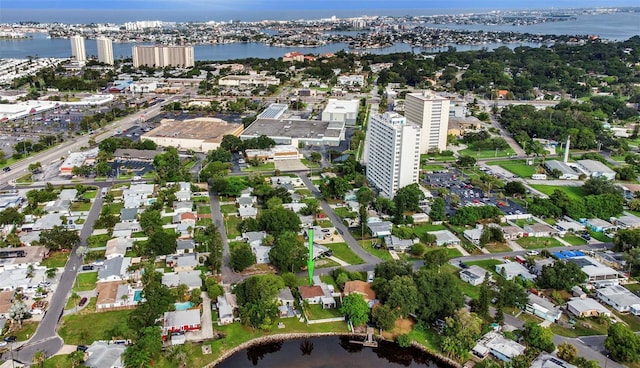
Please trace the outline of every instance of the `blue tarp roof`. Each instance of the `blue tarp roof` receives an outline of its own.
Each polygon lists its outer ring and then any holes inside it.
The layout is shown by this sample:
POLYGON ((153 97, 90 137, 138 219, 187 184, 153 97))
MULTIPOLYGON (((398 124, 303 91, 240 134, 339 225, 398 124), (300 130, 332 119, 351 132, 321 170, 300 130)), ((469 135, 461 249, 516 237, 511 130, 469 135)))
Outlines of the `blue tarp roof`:
POLYGON ((558 259, 562 259, 578 257, 585 256, 585 254, 580 251, 559 251, 553 253, 558 259))

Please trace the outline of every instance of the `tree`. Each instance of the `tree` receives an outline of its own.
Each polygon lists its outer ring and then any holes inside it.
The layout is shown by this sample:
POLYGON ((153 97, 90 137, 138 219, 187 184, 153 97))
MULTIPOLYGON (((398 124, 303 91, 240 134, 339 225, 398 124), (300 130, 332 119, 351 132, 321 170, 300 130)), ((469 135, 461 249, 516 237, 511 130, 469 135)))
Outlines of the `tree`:
POLYGON ((632 248, 637 247, 640 242, 640 229, 622 229, 617 232, 613 242, 614 242, 615 250, 618 251, 626 251, 632 248))
POLYGON ((343 298, 342 305, 340 309, 341 313, 345 314, 345 317, 355 326, 360 326, 368 322, 369 318, 369 308, 368 304, 364 299, 362 295, 357 293, 352 293, 343 298))
POLYGON ((429 251, 424 254, 424 266, 428 268, 438 268, 443 265, 448 261, 448 254, 446 248, 438 248, 429 251))
POLYGON ((45 272, 45 275, 47 279, 53 279, 55 276, 57 272, 57 269, 55 268, 47 268, 45 272))
POLYGON ((457 166, 463 168, 469 168, 475 166, 477 161, 474 157, 466 155, 460 155, 457 160, 456 163, 457 166))
POLYGON ((557 349, 557 353, 556 353, 559 358, 564 360, 568 362, 573 362, 578 353, 578 352, 577 348, 573 345, 567 342, 563 342, 562 344, 558 345, 557 349))
POLYGON ((39 350, 35 352, 32 358, 32 362, 42 368, 46 359, 46 355, 44 351, 39 350))
POLYGON ((580 268, 577 263, 572 262, 558 261, 552 265, 544 266, 540 275, 537 279, 538 285, 542 288, 549 288, 570 290, 573 287, 584 282, 587 278, 586 274, 580 268))
POLYGON ((261 229, 277 237, 282 233, 286 231, 291 231, 295 232, 299 231, 300 220, 297 214, 290 210, 283 208, 276 208, 272 209, 268 209, 261 211, 257 218, 258 223, 261 229))
POLYGON ((179 367, 187 367, 191 361, 191 358, 185 345, 173 345, 168 348, 166 353, 169 360, 174 363, 179 367))
POLYGON ((526 188, 521 182, 517 181, 511 181, 507 183, 506 184, 504 188, 506 194, 511 196, 516 195, 525 195, 526 193, 526 188))
POLYGON ((395 322, 398 317, 397 310, 393 309, 386 305, 379 305, 372 309, 372 314, 373 320, 380 329, 385 330, 391 330, 394 326, 395 322))
POLYGON ((261 275, 257 276, 252 276, 237 285, 234 290, 240 309, 241 322, 254 328, 269 328, 277 317, 278 310, 275 301, 275 297, 280 289, 284 288, 284 282, 280 277, 273 275, 261 275))
POLYGON ((460 359, 465 359, 481 333, 482 321, 477 317, 475 313, 470 313, 466 308, 461 308, 453 313, 451 317, 446 317, 443 333, 444 336, 441 342, 441 349, 450 356, 460 359))
POLYGON ((479 297, 476 304, 476 308, 478 315, 482 318, 489 318, 489 311, 490 303, 493 297, 493 291, 489 284, 488 277, 486 277, 480 287, 479 297))
POLYGON ((424 268, 415 273, 414 278, 415 284, 421 295, 421 300, 416 311, 419 320, 425 323, 431 323, 437 319, 449 316, 455 311, 463 306, 464 302, 463 294, 459 287, 455 276, 449 273, 439 273, 438 271, 424 268))
POLYGON ((32 174, 35 174, 40 172, 42 168, 42 166, 40 162, 37 162, 29 164, 28 169, 32 174))
POLYGON ((308 259, 308 250, 298 238, 296 233, 292 232, 285 232, 278 237, 275 245, 269 252, 269 258, 272 264, 280 270, 284 272, 285 271, 297 272, 304 266, 305 266, 308 259))
POLYGON ((431 209, 429 213, 429 216, 432 221, 442 221, 445 219, 446 215, 445 209, 446 205, 444 199, 440 197, 436 197, 432 202, 431 205, 431 209))
POLYGON ((317 163, 321 161, 322 157, 322 156, 319 152, 315 152, 315 151, 310 153, 310 161, 313 162, 317 163))
POLYGON ((9 318, 19 324, 19 328, 22 328, 22 321, 25 319, 30 317, 30 310, 25 303, 21 300, 15 300, 9 309, 9 318))
POLYGON ((629 327, 621 323, 611 324, 608 330, 608 336, 605 341, 604 346, 611 354, 614 359, 620 362, 637 362, 640 358, 640 337, 633 332, 629 327))
POLYGON ((526 289, 522 285, 511 280, 507 280, 500 276, 497 281, 497 285, 498 291, 495 296, 497 300, 496 304, 500 305, 502 307, 511 307, 524 308, 528 300, 528 294, 526 289))
POLYGON ((76 310, 76 314, 77 312, 78 302, 81 298, 80 295, 75 292, 72 292, 71 296, 70 294, 70 299, 74 302, 76 310))
POLYGON ((236 245, 231 249, 230 256, 230 263, 233 269, 238 272, 242 271, 246 268, 256 263, 256 257, 253 252, 249 244, 241 243, 236 245))
POLYGON ((84 362, 84 358, 85 356, 84 352, 76 350, 69 354, 67 357, 71 362, 71 367, 74 368, 78 367, 84 362))
POLYGON ((360 187, 356 193, 356 197, 358 202, 361 206, 365 206, 365 207, 374 202, 375 196, 374 192, 368 187, 360 187))
POLYGON ((587 179, 583 185, 582 188, 586 195, 596 195, 608 193, 621 195, 621 189, 617 186, 611 181, 604 177, 592 177, 587 179))
POLYGON ((190 299, 189 299, 193 304, 193 305, 197 306, 201 305, 203 301, 201 296, 202 292, 200 288, 194 288, 194 289, 190 291, 190 299))
POLYGON ((177 182, 190 176, 187 171, 186 176, 181 170, 181 162, 176 148, 171 147, 164 152, 155 156, 153 162, 154 169, 159 179, 165 182, 177 182))
POLYGON ((426 247, 424 244, 420 243, 414 243, 410 248, 410 252, 415 256, 421 257, 426 251, 426 247))
POLYGON ((555 346, 553 342, 553 338, 554 334, 550 329, 542 327, 536 323, 529 322, 524 324, 524 331, 523 335, 529 346, 534 347, 548 352, 552 352, 555 350, 555 346))
POLYGON ((391 308, 398 311, 400 316, 407 316, 414 313, 420 301, 420 295, 411 276, 396 276, 391 280, 390 280, 387 287, 388 293, 385 304, 391 308))
POLYGON ((177 244, 175 236, 164 231, 155 231, 149 238, 146 249, 146 254, 155 256, 160 255, 165 255, 174 253, 176 249, 177 244))
POLYGON ((141 213, 139 217, 140 226, 147 236, 149 236, 158 231, 162 231, 162 216, 160 211, 151 209, 147 209, 141 213))

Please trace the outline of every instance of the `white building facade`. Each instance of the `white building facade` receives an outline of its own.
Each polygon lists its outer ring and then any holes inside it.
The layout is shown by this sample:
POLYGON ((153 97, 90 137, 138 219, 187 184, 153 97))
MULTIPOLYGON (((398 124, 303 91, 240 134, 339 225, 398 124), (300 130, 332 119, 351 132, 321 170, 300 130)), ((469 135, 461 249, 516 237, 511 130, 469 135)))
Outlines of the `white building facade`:
POLYGON ((134 67, 138 68, 143 65, 151 66, 157 68, 169 66, 184 67, 193 67, 195 62, 194 55, 194 50, 193 46, 175 46, 157 45, 155 46, 134 46, 132 49, 132 56, 134 67))
POLYGON ((109 65, 113 65, 114 63, 112 40, 105 37, 101 37, 96 39, 97 50, 98 56, 98 61, 109 65))
POLYGON ((75 57, 76 61, 81 62, 85 62, 86 60, 85 39, 81 36, 72 36, 70 39, 72 56, 75 57))
POLYGON ((422 138, 420 148, 420 153, 426 153, 430 149, 446 150, 450 102, 448 99, 436 95, 432 92, 428 91, 423 91, 418 93, 411 93, 406 95, 405 102, 405 116, 409 122, 420 125, 422 129, 422 138))
POLYGON ((379 189, 382 195, 391 199, 399 188, 418 182, 419 176, 421 130, 419 126, 407 123, 407 119, 399 114, 391 112, 387 112, 382 115, 372 114, 368 126, 366 156, 367 169, 366 173, 367 179, 379 189))

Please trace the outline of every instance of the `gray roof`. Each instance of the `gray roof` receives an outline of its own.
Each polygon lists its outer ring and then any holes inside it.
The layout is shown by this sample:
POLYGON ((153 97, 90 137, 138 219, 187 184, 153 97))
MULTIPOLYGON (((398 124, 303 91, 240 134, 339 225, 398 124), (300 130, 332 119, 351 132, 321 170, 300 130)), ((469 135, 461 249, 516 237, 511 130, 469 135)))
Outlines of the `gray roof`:
POLYGON ((115 258, 108 259, 104 261, 104 266, 98 272, 98 279, 105 279, 111 276, 122 276, 127 269, 131 262, 131 258, 127 257, 113 257, 115 258))
POLYGON ((103 341, 95 341, 88 347, 87 351, 88 357, 84 364, 86 366, 92 368, 109 368, 122 366, 121 357, 126 349, 125 345, 115 344, 108 344, 103 341))
POLYGON ((270 119, 257 119, 248 127, 244 131, 240 136, 245 138, 256 137, 263 135, 271 137, 280 137, 303 138, 321 139, 324 137, 332 137, 336 138, 340 136, 341 131, 344 127, 344 123, 336 125, 334 122, 315 120, 289 119, 276 120, 270 119))
POLYGON ((138 208, 122 208, 120 211, 120 215, 121 221, 128 221, 137 220, 138 208))
POLYGON ((371 222, 367 224, 369 228, 373 233, 386 231, 391 232, 392 228, 392 223, 387 221, 383 221, 379 222, 371 222))
POLYGON ((179 250, 183 250, 194 249, 195 247, 195 243, 193 239, 190 239, 186 240, 177 240, 177 245, 176 249, 179 250))
POLYGON ((185 254, 177 257, 176 260, 176 267, 195 267, 198 265, 198 261, 197 256, 195 253, 188 253, 190 254, 185 254))
POLYGON ((286 287, 282 289, 281 288, 278 294, 278 298, 285 301, 290 300, 294 300, 291 290, 289 287, 286 287))
POLYGON ((586 170, 593 173, 599 172, 600 173, 615 174, 615 171, 610 168, 601 162, 594 160, 586 159, 588 160, 581 160, 575 161, 579 164, 586 170))
POLYGON ((251 243, 255 241, 262 241, 266 236, 267 235, 265 231, 252 231, 243 233, 242 232, 242 236, 247 242, 251 243))
POLYGON ((176 287, 182 284, 186 285, 190 288, 198 288, 202 286, 201 271, 199 270, 194 270, 192 271, 179 272, 175 272, 167 273, 162 275, 162 284, 168 287, 176 287))
POLYGON ((579 173, 575 171, 575 170, 565 163, 561 161, 553 160, 549 160, 545 162, 545 166, 550 170, 554 170, 554 169, 558 170, 563 174, 567 174, 579 176, 579 173))
POLYGON ((240 197, 236 199, 236 203, 237 203, 240 205, 245 205, 252 206, 254 202, 254 197, 240 197))

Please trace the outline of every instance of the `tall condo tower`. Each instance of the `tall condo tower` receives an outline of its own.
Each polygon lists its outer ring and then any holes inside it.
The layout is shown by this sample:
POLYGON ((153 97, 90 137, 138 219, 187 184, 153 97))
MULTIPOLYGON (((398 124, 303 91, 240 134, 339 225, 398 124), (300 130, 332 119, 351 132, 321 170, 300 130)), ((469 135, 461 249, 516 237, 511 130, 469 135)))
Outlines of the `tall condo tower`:
POLYGON ((75 57, 76 61, 81 62, 87 61, 86 60, 85 41, 84 37, 80 36, 72 36, 70 39, 72 56, 75 57))
POLYGON ((448 99, 441 97, 430 91, 426 90, 418 93, 411 93, 406 95, 405 104, 405 116, 409 122, 420 125, 422 129, 422 140, 420 146, 420 153, 426 153, 430 149, 435 148, 446 151, 450 101, 448 99))
POLYGON ((377 187, 382 195, 388 198, 393 198, 398 189, 414 183, 418 183, 419 175, 421 130, 420 126, 407 122, 406 118, 394 112, 386 112, 382 115, 372 114, 369 120, 366 145, 366 176, 370 183, 377 187))
POLYGON ((172 66, 183 67, 194 67, 194 50, 193 46, 170 46, 158 45, 156 46, 133 46, 132 51, 133 65, 137 68, 143 65, 158 67, 172 66))
POLYGON ((98 61, 106 64, 113 65, 114 63, 112 40, 104 37, 101 37, 96 39, 98 57, 98 61))

